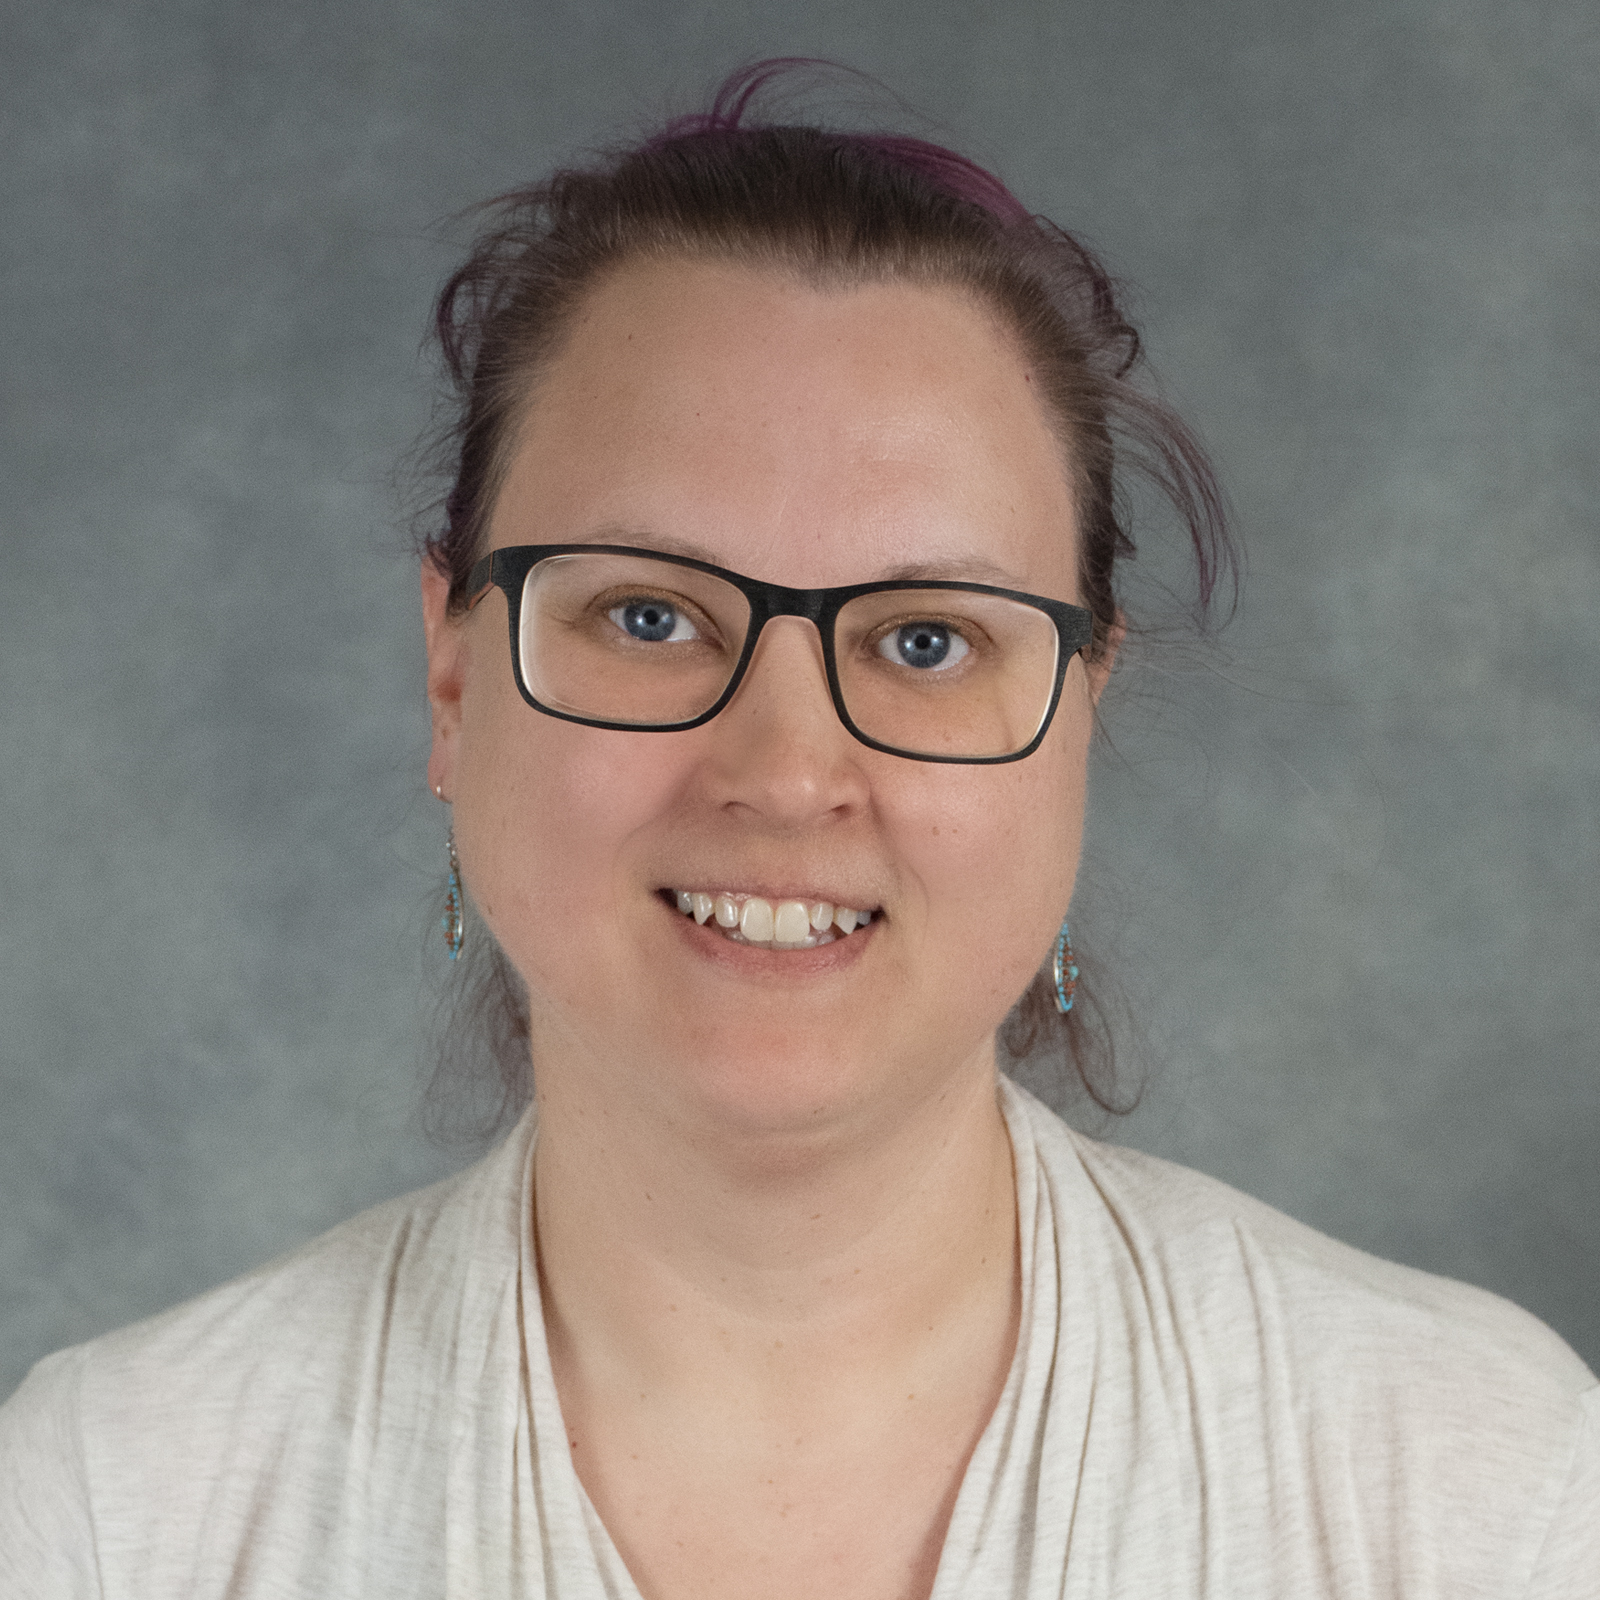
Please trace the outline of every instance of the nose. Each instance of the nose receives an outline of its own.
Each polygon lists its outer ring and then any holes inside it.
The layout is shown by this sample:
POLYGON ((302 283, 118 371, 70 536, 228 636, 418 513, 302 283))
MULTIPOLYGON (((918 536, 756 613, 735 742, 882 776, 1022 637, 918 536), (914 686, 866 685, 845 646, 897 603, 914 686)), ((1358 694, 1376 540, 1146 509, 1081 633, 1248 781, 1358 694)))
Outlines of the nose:
POLYGON ((840 722, 829 692, 820 636, 814 623, 794 616, 769 619, 759 638, 752 661, 730 704, 707 726, 713 737, 707 775, 721 804, 744 808, 780 828, 799 828, 865 803, 868 785, 859 757, 867 752, 840 722))

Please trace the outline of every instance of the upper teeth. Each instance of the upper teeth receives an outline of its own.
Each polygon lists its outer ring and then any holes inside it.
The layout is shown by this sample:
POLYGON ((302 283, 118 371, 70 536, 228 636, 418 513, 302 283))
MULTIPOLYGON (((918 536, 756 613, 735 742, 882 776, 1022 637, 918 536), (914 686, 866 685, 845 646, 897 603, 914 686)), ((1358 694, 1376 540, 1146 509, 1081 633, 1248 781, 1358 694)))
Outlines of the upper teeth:
POLYGON ((676 890, 678 909, 702 925, 713 919, 730 939, 771 948, 786 949, 811 948, 831 941, 872 920, 872 910, 859 911, 827 902, 784 900, 775 903, 758 896, 676 890))

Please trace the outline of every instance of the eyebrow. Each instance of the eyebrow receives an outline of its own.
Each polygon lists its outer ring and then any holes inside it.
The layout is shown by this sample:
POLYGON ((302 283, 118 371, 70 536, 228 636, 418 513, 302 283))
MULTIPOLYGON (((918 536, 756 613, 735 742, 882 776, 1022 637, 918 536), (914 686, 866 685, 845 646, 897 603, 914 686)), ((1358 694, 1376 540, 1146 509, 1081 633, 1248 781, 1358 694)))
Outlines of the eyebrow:
MULTIPOLYGON (((885 569, 875 577, 858 580, 865 582, 951 581, 980 583, 1020 591, 1027 587, 1020 577, 985 557, 971 556, 937 560, 903 563, 885 569)), ((644 529, 614 525, 598 531, 594 543, 619 543, 685 557, 719 567, 727 564, 706 547, 692 540, 644 529)))

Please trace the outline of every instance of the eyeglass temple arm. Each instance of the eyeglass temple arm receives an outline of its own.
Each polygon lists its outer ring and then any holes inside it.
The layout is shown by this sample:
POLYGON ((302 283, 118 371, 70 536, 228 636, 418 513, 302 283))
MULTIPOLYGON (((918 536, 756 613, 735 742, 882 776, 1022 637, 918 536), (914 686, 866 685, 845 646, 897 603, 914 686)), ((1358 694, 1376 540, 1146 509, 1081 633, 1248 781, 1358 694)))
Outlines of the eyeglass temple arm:
POLYGON ((464 608, 469 611, 482 599, 484 594, 493 584, 493 567, 496 552, 491 552, 480 560, 470 569, 464 589, 464 608))

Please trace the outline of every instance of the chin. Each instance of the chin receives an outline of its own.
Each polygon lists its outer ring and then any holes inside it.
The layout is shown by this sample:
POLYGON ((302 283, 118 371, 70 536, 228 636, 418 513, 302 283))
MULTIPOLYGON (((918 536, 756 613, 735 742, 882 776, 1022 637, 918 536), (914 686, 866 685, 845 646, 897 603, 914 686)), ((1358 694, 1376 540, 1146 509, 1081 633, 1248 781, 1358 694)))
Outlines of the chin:
POLYGON ((744 1026, 711 1024, 696 1030, 695 1048, 660 1060, 656 1081, 670 1103, 663 1112, 686 1116, 705 1130, 758 1142, 769 1171, 778 1145, 789 1144, 796 1159, 839 1137, 883 1136, 882 1123, 903 1124, 908 1105, 939 1093, 970 1070, 992 1069, 992 1040, 977 1041, 968 1052, 953 1052, 948 1041, 940 1048, 908 1026, 896 1029, 880 1014, 871 1019, 853 1019, 857 1025, 830 1024, 814 1015, 786 1026, 779 1007, 744 1026))
POLYGON ((812 1033, 789 1041, 775 1040, 770 1026, 724 1033, 720 1047, 674 1062, 671 1071, 680 1101, 692 1106, 703 1123, 750 1137, 823 1136, 891 1087, 892 1063, 857 1050, 829 1047, 827 1034, 812 1033))

